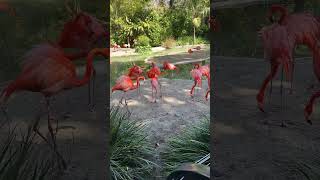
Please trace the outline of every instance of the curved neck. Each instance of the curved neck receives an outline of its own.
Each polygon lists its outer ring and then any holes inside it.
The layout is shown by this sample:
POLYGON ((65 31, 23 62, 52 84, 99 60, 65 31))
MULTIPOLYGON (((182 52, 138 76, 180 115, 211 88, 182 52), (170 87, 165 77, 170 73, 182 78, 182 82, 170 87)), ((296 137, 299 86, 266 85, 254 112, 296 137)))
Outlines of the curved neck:
MULTIPOLYGON (((96 48, 92 50, 91 50, 87 56, 87 61, 85 74, 83 78, 82 79, 78 79, 76 78, 72 80, 72 84, 75 86, 81 86, 87 83, 88 83, 93 72, 93 60, 94 56, 98 55, 102 55, 106 56, 105 52, 106 50, 102 48, 96 48)), ((110 53, 109 50, 108 53, 110 53)), ((109 56, 109 54, 106 55, 109 56)))
POLYGON ((136 85, 131 88, 131 90, 138 88, 140 86, 140 82, 138 81, 146 79, 142 76, 138 77, 137 80, 136 85))

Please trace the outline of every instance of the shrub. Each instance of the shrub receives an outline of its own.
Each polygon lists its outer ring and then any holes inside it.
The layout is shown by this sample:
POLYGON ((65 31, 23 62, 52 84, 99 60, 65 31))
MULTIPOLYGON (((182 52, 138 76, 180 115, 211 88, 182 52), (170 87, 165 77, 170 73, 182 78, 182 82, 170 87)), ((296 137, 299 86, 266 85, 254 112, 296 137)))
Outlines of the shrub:
POLYGON ((137 46, 150 46, 150 41, 149 37, 145 36, 146 35, 142 35, 138 37, 137 40, 137 46))
POLYGON ((150 52, 151 51, 150 40, 147 36, 143 35, 142 35, 137 38, 137 42, 135 51, 139 53, 145 54, 150 52))
POLYGON ((174 38, 170 37, 171 38, 168 38, 164 41, 162 46, 166 48, 166 49, 170 49, 176 46, 176 42, 174 38))
POLYGON ((184 163, 195 162, 209 153, 210 153, 209 147, 210 137, 210 128, 209 130, 210 120, 207 118, 198 123, 197 125, 191 125, 183 130, 184 131, 168 140, 168 145, 165 150, 161 152, 161 156, 165 164, 164 170, 166 174, 168 174, 177 168, 184 163))
POLYGON ((178 46, 189 45, 193 44, 193 37, 191 36, 182 36, 184 37, 179 37, 177 40, 177 44, 178 46))
POLYGON ((155 164, 151 161, 147 158, 151 158, 154 153, 153 148, 147 137, 144 125, 135 120, 129 119, 131 115, 127 112, 121 111, 120 106, 115 106, 117 107, 112 107, 110 117, 111 141, 111 148, 110 169, 113 179, 122 180, 145 179, 144 177, 151 174, 155 164))
POLYGON ((209 40, 206 39, 202 37, 197 37, 196 40, 196 42, 194 43, 199 44, 209 44, 210 43, 209 40))

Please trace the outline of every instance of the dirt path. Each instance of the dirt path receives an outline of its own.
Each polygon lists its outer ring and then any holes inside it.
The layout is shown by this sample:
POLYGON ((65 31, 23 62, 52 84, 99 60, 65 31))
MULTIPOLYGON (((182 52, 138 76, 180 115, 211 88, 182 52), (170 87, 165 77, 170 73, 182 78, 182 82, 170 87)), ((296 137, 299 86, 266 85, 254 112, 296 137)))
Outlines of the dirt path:
MULTIPOLYGON (((190 89, 193 83, 191 80, 173 80, 162 78, 160 80, 162 87, 163 99, 158 98, 157 103, 151 103, 151 86, 149 80, 145 81, 141 88, 141 98, 137 97, 137 91, 129 92, 127 96, 130 99, 128 103, 129 108, 132 113, 131 118, 141 120, 141 123, 148 125, 148 134, 151 140, 154 144, 159 143, 160 145, 155 151, 155 156, 157 156, 160 150, 165 144, 169 137, 180 132, 186 126, 197 122, 204 116, 208 117, 210 110, 210 101, 205 101, 204 96, 207 87, 207 83, 204 79, 202 89, 197 90, 194 100, 192 100, 189 94, 190 89)), ((111 96, 111 105, 119 104, 118 103, 122 94, 122 92, 114 92, 111 96)), ((158 173, 154 179, 166 179, 158 173)), ((156 162, 161 164, 161 161, 156 162)))
POLYGON ((316 106, 315 111, 312 117, 314 124, 311 126, 305 122, 303 114, 303 108, 309 97, 311 92, 305 88, 315 79, 313 74, 312 63, 310 59, 297 60, 294 76, 294 93, 288 96, 289 83, 285 84, 286 91, 285 102, 285 108, 281 112, 280 103, 280 79, 272 81, 274 85, 271 104, 269 104, 268 89, 266 95, 267 99, 265 105, 266 114, 258 111, 255 98, 259 88, 269 69, 269 64, 260 58, 260 60, 229 58, 230 59, 215 58, 217 70, 214 82, 215 99, 213 111, 216 117, 214 121, 214 134, 213 145, 214 149, 213 156, 215 160, 216 169, 226 174, 216 180, 246 180, 250 179, 267 180, 303 179, 297 175, 295 170, 292 166, 292 160, 302 160, 305 162, 310 162, 314 159, 314 155, 319 153, 320 144, 319 141, 320 135, 319 106, 316 106), (282 118, 288 125, 286 128, 280 127, 282 118), (269 125, 264 124, 263 121, 268 121, 269 125))
MULTIPOLYGON (((87 86, 64 92, 58 95, 53 102, 52 109, 55 119, 59 119, 59 126, 71 126, 75 128, 74 130, 68 129, 59 131, 57 139, 59 149, 63 152, 67 159, 71 159, 67 173, 61 180, 81 180, 85 179, 90 180, 106 179, 106 165, 107 137, 106 104, 107 103, 106 96, 107 91, 106 84, 106 75, 107 71, 105 62, 100 61, 94 63, 95 68, 97 73, 95 94, 96 110, 95 112, 89 112, 88 107, 88 90, 87 86), (71 118, 63 118, 62 113, 68 110, 72 114, 71 118), (74 144, 71 144, 72 136, 74 136, 74 144), (71 156, 68 154, 70 146, 71 156)), ((8 107, 9 115, 13 122, 19 124, 20 127, 26 125, 35 119, 40 107, 45 107, 43 102, 40 106, 39 102, 44 100, 40 95, 35 93, 22 92, 11 99, 8 107)), ((46 113, 42 114, 40 129, 45 135, 47 131, 47 124, 46 113)), ((84 72, 84 67, 79 70, 80 74, 84 72)), ((0 118, 3 119, 3 114, 0 112, 0 118)), ((5 131, 3 128, 1 132, 5 131)))

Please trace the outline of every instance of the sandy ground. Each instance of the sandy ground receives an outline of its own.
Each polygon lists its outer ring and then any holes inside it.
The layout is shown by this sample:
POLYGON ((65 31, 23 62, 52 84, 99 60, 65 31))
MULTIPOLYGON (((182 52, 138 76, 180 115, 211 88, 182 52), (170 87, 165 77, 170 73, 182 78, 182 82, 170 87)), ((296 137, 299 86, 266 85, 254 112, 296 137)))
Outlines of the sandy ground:
MULTIPOLYGON (((131 118, 141 120, 141 123, 148 125, 148 134, 155 145, 157 143, 161 144, 156 150, 155 156, 157 157, 160 150, 165 144, 169 137, 180 132, 185 126, 196 123, 201 118, 205 116, 209 118, 210 106, 210 101, 206 101, 204 97, 207 86, 206 80, 203 80, 203 85, 202 89, 198 88, 197 89, 194 99, 191 98, 189 94, 193 81, 189 80, 173 80, 162 78, 161 80, 163 97, 158 99, 157 103, 151 102, 151 87, 150 80, 147 79, 141 87, 141 97, 137 97, 137 91, 128 92, 127 96, 130 100, 128 102, 129 109, 132 113, 131 118)), ((114 92, 111 96, 111 105, 117 105, 123 93, 121 92, 114 92)), ((157 173, 153 179, 166 179, 157 173)), ((161 161, 156 162, 161 164, 161 161)))
MULTIPOLYGON (((101 61, 93 63, 97 72, 95 95, 95 99, 96 105, 95 112, 89 112, 88 105, 88 90, 87 86, 64 92, 56 96, 56 97, 52 104, 52 111, 55 119, 59 119, 59 126, 71 126, 75 128, 74 130, 70 129, 62 130, 58 132, 57 140, 59 149, 62 151, 66 159, 71 159, 68 170, 65 176, 60 179, 63 180, 80 180, 84 179, 91 180, 106 179, 106 172, 107 132, 106 107, 107 103, 106 96, 107 91, 106 84, 106 63, 101 61), (63 113, 67 111, 72 113, 70 118, 64 118, 63 113), (71 143, 73 138, 74 136, 74 144, 71 143), (71 151, 71 156, 67 152, 71 151)), ((11 99, 8 108, 10 117, 13 123, 17 123, 20 127, 25 126, 35 119, 38 113, 40 108, 45 109, 45 108, 42 96, 39 94, 27 92, 21 92, 11 99)), ((46 113, 42 114, 40 129, 45 135, 47 131, 47 124, 46 113)), ((80 73, 84 73, 84 68, 78 69, 80 73)), ((0 112, 0 118, 3 119, 3 114, 0 112)), ((4 133, 5 129, 1 129, 0 132, 4 133)))
POLYGON ((313 91, 305 88, 315 80, 313 72, 311 59, 306 59, 296 60, 296 66, 294 76, 294 92, 290 95, 288 94, 290 85, 285 82, 285 105, 282 110, 280 106, 280 82, 279 78, 273 81, 274 87, 271 102, 269 102, 269 92, 267 89, 265 109, 268 113, 263 113, 258 110, 255 98, 264 78, 269 70, 269 63, 262 59, 253 59, 221 58, 217 57, 212 59, 216 62, 217 71, 215 77, 213 91, 215 91, 214 106, 213 110, 216 117, 214 121, 213 157, 216 165, 216 169, 225 175, 214 179, 221 180, 268 180, 303 179, 295 174, 295 170, 292 166, 292 161, 299 160, 306 162, 311 162, 319 152, 320 124, 319 120, 320 112, 317 105, 312 117, 314 124, 311 126, 305 122, 303 112, 304 106, 313 91), (286 121, 287 127, 280 127, 281 120, 286 121), (270 124, 263 124, 266 120, 270 124))

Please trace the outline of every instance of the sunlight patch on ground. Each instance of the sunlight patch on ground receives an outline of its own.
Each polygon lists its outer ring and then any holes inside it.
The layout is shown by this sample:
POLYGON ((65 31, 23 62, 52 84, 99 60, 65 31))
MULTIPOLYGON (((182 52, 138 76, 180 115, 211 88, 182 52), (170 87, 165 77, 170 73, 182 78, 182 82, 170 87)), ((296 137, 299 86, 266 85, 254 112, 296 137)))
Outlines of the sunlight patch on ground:
POLYGON ((168 103, 175 105, 183 105, 187 103, 185 101, 181 101, 174 97, 164 97, 163 100, 168 103))

